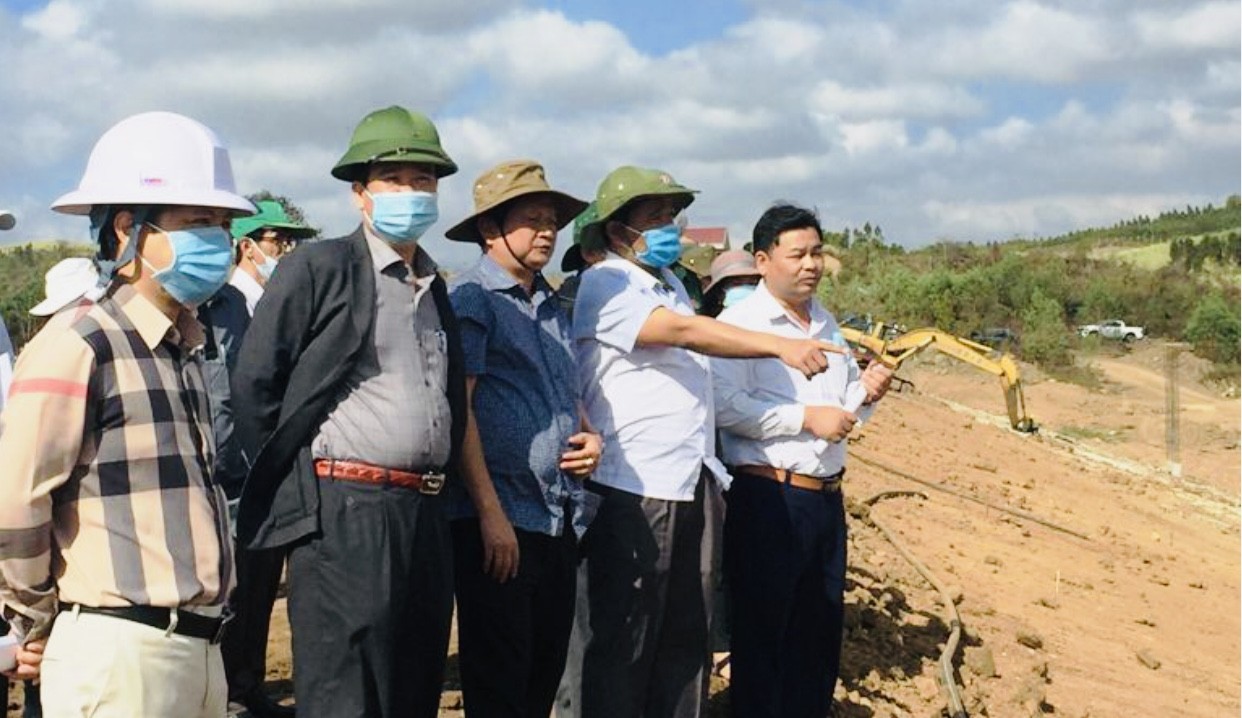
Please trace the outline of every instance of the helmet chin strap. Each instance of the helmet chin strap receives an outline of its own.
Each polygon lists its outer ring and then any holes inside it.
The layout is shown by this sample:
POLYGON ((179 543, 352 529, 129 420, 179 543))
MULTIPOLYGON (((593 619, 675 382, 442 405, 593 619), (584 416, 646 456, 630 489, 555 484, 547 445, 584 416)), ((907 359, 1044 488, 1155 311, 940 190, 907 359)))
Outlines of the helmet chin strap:
POLYGON ((100 240, 104 235, 106 225, 114 220, 116 213, 112 206, 98 206, 91 210, 91 231, 99 248, 95 261, 99 271, 96 285, 84 294, 87 299, 94 302, 103 298, 116 275, 116 271, 138 257, 137 248, 140 231, 153 213, 150 205, 140 205, 133 209, 133 221, 126 246, 115 259, 110 260, 105 257, 106 249, 100 240))

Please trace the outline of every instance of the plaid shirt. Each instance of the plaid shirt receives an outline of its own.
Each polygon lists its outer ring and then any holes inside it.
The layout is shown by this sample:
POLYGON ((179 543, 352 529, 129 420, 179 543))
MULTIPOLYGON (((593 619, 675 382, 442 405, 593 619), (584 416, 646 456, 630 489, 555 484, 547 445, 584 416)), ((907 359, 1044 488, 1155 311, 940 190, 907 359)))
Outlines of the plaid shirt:
POLYGON ((47 635, 59 601, 106 607, 149 605, 164 607, 221 605, 233 584, 233 565, 223 491, 212 481, 213 443, 210 413, 201 371, 202 329, 188 311, 180 314, 175 325, 154 305, 125 285, 73 321, 53 320, 21 354, 0 429, 0 591, 5 616, 32 640, 47 635))

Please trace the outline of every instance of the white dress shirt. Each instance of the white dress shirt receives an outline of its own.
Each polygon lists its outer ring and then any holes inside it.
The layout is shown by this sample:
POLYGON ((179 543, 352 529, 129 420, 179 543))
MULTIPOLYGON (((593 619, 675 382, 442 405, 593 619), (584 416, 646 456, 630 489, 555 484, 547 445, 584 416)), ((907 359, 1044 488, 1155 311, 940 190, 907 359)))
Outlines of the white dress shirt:
MULTIPOLYGON (((717 423, 720 428, 723 458, 730 466, 763 465, 824 478, 841 470, 845 463, 845 442, 830 442, 802 429, 805 405, 828 405, 868 415, 872 407, 861 407, 867 393, 860 380, 860 369, 851 355, 827 354, 829 369, 811 379, 775 358, 745 359, 711 358, 717 423)), ((815 338, 846 346, 835 318, 815 298, 811 301, 809 330, 790 315, 761 282, 752 295, 723 311, 718 320, 746 329, 799 339, 815 338)))
POLYGON ((239 266, 234 268, 229 283, 239 290, 245 298, 246 307, 252 318, 256 306, 264 291, 263 287, 252 277, 239 266))
POLYGON ((649 498, 680 501, 693 500, 701 468, 706 465, 721 482, 727 484, 728 475, 715 457, 711 373, 707 359, 695 352, 672 346, 638 346, 638 333, 653 311, 662 307, 686 316, 695 314, 682 283, 666 268, 658 279, 633 263, 612 253, 582 276, 573 312, 573 336, 584 407, 591 424, 604 437, 605 449, 592 479, 601 484, 649 498))

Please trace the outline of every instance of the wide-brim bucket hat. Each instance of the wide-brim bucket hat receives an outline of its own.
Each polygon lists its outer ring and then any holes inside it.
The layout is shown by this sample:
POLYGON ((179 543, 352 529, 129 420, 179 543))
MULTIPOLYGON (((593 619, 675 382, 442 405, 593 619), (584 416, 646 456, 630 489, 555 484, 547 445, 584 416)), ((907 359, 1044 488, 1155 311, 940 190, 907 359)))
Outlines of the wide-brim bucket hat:
POLYGON ((98 272, 92 259, 81 257, 72 257, 61 260, 45 273, 45 298, 29 310, 30 314, 36 316, 51 316, 70 304, 79 300, 98 283, 98 272))
POLYGON ((536 195, 547 197, 554 205, 558 231, 571 222, 587 208, 588 203, 551 187, 547 181, 543 166, 532 160, 510 160, 485 170, 475 181, 473 190, 474 208, 472 213, 445 232, 445 236, 452 240, 480 244, 484 241, 476 223, 479 218, 513 200, 536 195))
POLYGON ((761 276, 757 268, 755 257, 751 254, 743 250, 728 250, 720 254, 712 261, 710 271, 710 281, 703 291, 708 292, 718 287, 723 280, 733 277, 753 277, 757 278, 761 276))

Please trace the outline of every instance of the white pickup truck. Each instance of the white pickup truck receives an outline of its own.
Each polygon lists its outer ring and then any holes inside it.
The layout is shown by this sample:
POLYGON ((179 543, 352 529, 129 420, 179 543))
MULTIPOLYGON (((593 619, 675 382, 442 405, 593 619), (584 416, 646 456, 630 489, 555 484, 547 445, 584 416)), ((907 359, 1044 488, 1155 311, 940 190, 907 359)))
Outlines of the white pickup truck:
POLYGON ((1121 340, 1128 343, 1143 338, 1145 334, 1144 327, 1130 326, 1121 320, 1114 319, 1097 324, 1080 325, 1078 329, 1080 336, 1085 337, 1098 335, 1103 338, 1121 340))

